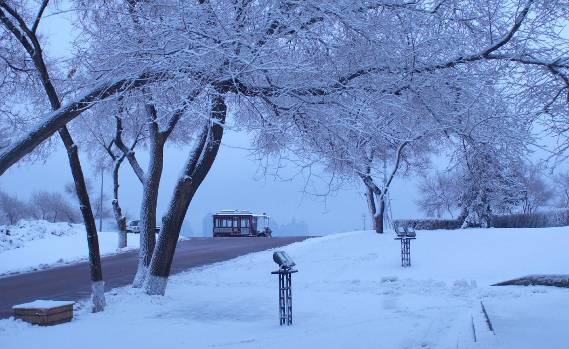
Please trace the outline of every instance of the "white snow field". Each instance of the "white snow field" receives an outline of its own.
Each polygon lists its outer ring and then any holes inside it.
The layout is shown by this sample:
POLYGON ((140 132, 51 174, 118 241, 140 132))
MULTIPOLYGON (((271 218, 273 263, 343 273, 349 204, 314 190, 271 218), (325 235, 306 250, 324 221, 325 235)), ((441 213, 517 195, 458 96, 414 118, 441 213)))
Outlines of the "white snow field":
POLYGON ((48 343, 53 348, 269 348, 381 348, 484 348, 547 349, 568 348, 567 329, 569 322, 569 289, 538 286, 520 286, 492 287, 492 283, 529 274, 551 273, 558 274, 567 273, 569 264, 569 228, 542 229, 473 229, 450 231, 420 231, 411 246, 412 268, 400 268, 400 246, 390 233, 380 236, 372 232, 345 233, 312 239, 283 248, 297 263, 299 273, 293 275, 293 326, 279 326, 277 310, 277 278, 269 273, 276 268, 270 251, 256 253, 172 276, 165 296, 146 296, 127 286, 107 293, 107 308, 103 313, 90 314, 86 301, 77 306, 75 319, 70 323, 49 327, 38 327, 11 319, 0 321, 0 348, 36 348, 48 343), (480 304, 482 300, 493 323, 495 335, 489 331, 480 304))
MULTIPOLYGON (((86 233, 83 224, 55 223, 44 221, 22 221, 12 226, 0 226, 0 276, 10 274, 48 268, 59 265, 71 263, 87 259, 88 255, 86 233)), ((118 237, 116 232, 99 232, 100 255, 106 255, 124 252, 139 247, 139 235, 128 234, 128 247, 121 249, 117 249, 118 243, 118 237)))

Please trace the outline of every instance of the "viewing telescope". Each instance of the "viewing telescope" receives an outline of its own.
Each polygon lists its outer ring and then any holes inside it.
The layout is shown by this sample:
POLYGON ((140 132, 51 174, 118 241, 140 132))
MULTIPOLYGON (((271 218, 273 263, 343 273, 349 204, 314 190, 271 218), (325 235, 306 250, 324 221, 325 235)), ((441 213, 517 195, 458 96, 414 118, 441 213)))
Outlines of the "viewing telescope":
POLYGON ((278 251, 274 252, 273 257, 274 262, 278 264, 281 269, 285 269, 286 270, 290 269, 296 265, 296 264, 292 259, 290 256, 283 251, 278 251))

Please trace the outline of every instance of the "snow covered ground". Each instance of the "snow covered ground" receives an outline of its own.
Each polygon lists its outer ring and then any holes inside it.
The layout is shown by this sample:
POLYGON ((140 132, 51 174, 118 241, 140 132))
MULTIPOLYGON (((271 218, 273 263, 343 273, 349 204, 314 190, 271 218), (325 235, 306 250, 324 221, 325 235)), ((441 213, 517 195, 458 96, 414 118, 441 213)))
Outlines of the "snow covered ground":
MULTIPOLYGON (((15 273, 48 268, 53 266, 75 262, 86 259, 88 255, 86 233, 83 225, 79 224, 59 223, 52 223, 45 221, 22 221, 13 226, 0 226, 0 276, 15 273)), ((139 235, 128 234, 128 248, 117 249, 118 241, 117 232, 99 232, 99 239, 100 251, 102 255, 106 255, 124 252, 139 247, 139 235)))
POLYGON ((0 252, 23 247, 30 241, 42 239, 53 236, 63 236, 75 234, 79 226, 80 225, 61 222, 52 223, 44 220, 36 220, 32 221, 22 220, 13 225, 0 225, 0 252))
POLYGON ((284 248, 297 262, 299 273, 293 275, 293 327, 279 327, 277 315, 277 279, 269 272, 275 269, 269 250, 193 270, 172 277, 165 296, 145 296, 127 287, 114 290, 107 295, 108 306, 104 313, 91 314, 86 304, 79 304, 74 322, 47 328, 38 327, 14 320, 0 320, 0 343, 3 348, 33 348, 48 342, 53 348, 131 348, 314 348, 533 348, 567 348, 566 332, 569 321, 569 290, 549 287, 491 287, 492 283, 529 274, 566 274, 569 263, 569 228, 550 228, 546 229, 479 229, 419 232, 417 240, 412 242, 412 268, 400 268, 399 242, 390 235, 379 236, 371 232, 345 233, 307 240, 284 248), (480 305, 482 300, 493 322, 495 335, 488 330, 480 305))

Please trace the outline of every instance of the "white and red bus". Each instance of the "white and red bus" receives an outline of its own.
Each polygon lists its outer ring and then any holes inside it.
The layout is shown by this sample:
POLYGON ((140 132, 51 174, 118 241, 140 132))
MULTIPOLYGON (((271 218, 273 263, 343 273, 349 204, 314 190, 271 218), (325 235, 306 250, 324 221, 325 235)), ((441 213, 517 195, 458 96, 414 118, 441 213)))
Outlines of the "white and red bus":
POLYGON ((222 210, 213 215, 213 237, 271 237, 272 232, 269 226, 269 216, 264 213, 262 214, 254 214, 250 211, 230 210, 222 210))

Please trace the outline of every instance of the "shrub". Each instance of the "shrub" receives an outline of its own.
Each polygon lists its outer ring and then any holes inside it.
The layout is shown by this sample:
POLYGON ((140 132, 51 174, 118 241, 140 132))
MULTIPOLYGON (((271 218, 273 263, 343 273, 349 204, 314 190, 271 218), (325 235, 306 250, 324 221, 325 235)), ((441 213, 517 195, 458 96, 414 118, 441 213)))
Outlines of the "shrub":
POLYGON ((416 230, 425 230, 448 229, 446 230, 456 229, 460 228, 461 225, 459 221, 455 219, 432 219, 402 219, 394 220, 393 224, 395 229, 400 226, 412 227, 416 230))
POLYGON ((505 215, 493 216, 491 222, 491 227, 502 228, 539 228, 548 227, 569 226, 569 209, 561 209, 557 210, 544 212, 524 213, 505 215))

